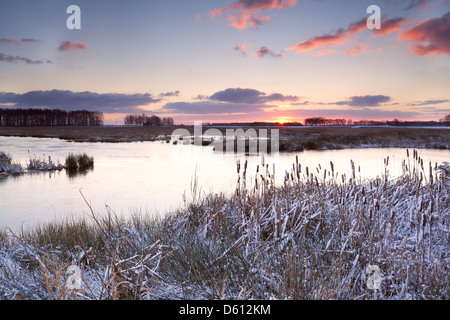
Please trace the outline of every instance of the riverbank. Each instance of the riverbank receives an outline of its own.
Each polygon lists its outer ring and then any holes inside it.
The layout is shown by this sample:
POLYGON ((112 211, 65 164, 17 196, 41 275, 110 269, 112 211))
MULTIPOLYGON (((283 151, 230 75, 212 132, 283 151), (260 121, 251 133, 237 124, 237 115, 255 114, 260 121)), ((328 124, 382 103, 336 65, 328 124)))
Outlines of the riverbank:
POLYGON ((85 299, 92 300, 115 299, 286 299, 349 299, 353 300, 390 299, 446 300, 450 298, 449 258, 450 214, 450 171, 448 164, 434 167, 431 175, 426 175, 419 156, 414 151, 402 165, 403 175, 395 180, 382 173, 376 180, 357 182, 355 168, 350 176, 336 174, 332 160, 329 166, 309 171, 294 162, 291 172, 285 172, 285 185, 274 187, 274 169, 261 162, 256 180, 248 181, 246 163, 237 164, 239 181, 234 195, 212 194, 201 196, 195 182, 192 186, 192 200, 171 215, 157 219, 136 214, 133 218, 123 219, 110 208, 102 214, 91 209, 85 219, 51 223, 13 234, 9 231, 0 231, 0 299, 85 299), (70 283, 66 271, 71 264, 78 267, 80 279, 70 283), (381 272, 367 273, 368 268, 381 272))
MULTIPOLYGON (((261 129, 278 129, 280 134, 280 152, 331 149, 376 147, 405 148, 444 149, 450 149, 450 130, 444 127, 428 128, 386 127, 288 127, 279 126, 275 127, 253 127, 257 132, 261 129)), ((177 129, 187 129, 193 136, 194 132, 194 126, 139 127, 113 126, 105 126, 101 127, 0 127, 0 136, 16 136, 25 137, 56 138, 69 141, 82 142, 125 142, 148 141, 165 141, 169 142, 173 131, 177 129)), ((225 137, 226 129, 236 129, 236 127, 217 127, 225 137)), ((203 126, 203 131, 211 128, 203 126)), ((248 126, 242 129, 247 130, 248 126)))

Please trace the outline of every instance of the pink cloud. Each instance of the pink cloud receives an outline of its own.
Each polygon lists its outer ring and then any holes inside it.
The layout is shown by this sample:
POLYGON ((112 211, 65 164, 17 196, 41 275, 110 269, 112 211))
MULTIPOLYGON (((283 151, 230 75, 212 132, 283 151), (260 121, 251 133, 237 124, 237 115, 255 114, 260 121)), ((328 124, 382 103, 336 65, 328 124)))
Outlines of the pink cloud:
POLYGON ((371 52, 370 45, 358 42, 355 42, 354 45, 353 49, 350 49, 346 50, 346 54, 350 56, 356 56, 362 53, 369 53, 371 52))
POLYGON ((244 29, 248 27, 260 25, 271 21, 270 17, 266 16, 261 17, 257 16, 260 11, 276 9, 287 9, 297 5, 297 0, 238 0, 227 7, 216 9, 210 12, 211 16, 216 17, 227 13, 227 17, 230 23, 229 25, 240 29, 244 29), (230 14, 228 14, 229 12, 234 12, 230 14))
POLYGON ((397 17, 399 18, 387 19, 382 21, 382 28, 380 29, 375 29, 374 32, 377 35, 385 35, 393 32, 400 31, 403 24, 407 24, 411 22, 412 21, 403 18, 397 17))
POLYGON ((276 58, 284 58, 286 57, 282 54, 277 53, 270 49, 264 46, 255 51, 253 54, 248 54, 248 48, 244 45, 240 45, 233 47, 233 49, 234 50, 241 52, 244 56, 252 58, 261 58, 266 56, 270 56, 276 58))
POLYGON ((443 17, 430 19, 423 22, 410 28, 400 35, 400 40, 415 42, 410 49, 417 55, 444 54, 450 55, 450 12, 448 12, 442 16, 443 17))
POLYGON ((245 11, 237 15, 231 16, 229 16, 230 25, 239 29, 244 29, 248 27, 256 26, 260 25, 264 23, 270 22, 270 17, 265 16, 259 18, 255 16, 251 13, 245 11))
POLYGON ((239 45, 237 46, 236 46, 232 49, 240 52, 245 56, 247 56, 248 50, 245 45, 239 45))
POLYGON ((30 43, 39 42, 39 40, 35 39, 25 38, 18 40, 6 38, 0 38, 0 42, 9 43, 13 44, 20 45, 23 43, 30 43))
MULTIPOLYGON (((353 35, 367 30, 367 18, 363 18, 352 23, 346 28, 339 29, 335 32, 313 37, 311 39, 300 42, 295 45, 288 48, 285 50, 295 51, 300 53, 318 48, 316 47, 333 46, 340 45, 348 42, 353 35)), ((401 25, 407 23, 407 20, 400 18, 394 18, 392 19, 386 19, 382 21, 382 29, 374 31, 374 34, 379 36, 388 34, 400 30, 401 25)))
POLYGON ((87 46, 82 42, 77 42, 73 43, 69 41, 63 41, 59 47, 58 46, 58 51, 67 51, 71 50, 78 51, 86 49, 87 46))
POLYGON ((4 38, 0 38, 0 42, 15 44, 20 45, 21 43, 20 41, 12 39, 4 38))
POLYGON ((411 0, 411 2, 409 6, 405 8, 405 10, 409 10, 419 8, 423 9, 424 8, 432 1, 430 0, 411 0))
POLYGON ((334 45, 342 44, 349 37, 367 28, 367 20, 364 18, 351 24, 345 29, 340 29, 332 33, 314 37, 308 40, 299 43, 293 46, 286 49, 287 50, 297 51, 299 53, 317 48, 318 47, 334 45))

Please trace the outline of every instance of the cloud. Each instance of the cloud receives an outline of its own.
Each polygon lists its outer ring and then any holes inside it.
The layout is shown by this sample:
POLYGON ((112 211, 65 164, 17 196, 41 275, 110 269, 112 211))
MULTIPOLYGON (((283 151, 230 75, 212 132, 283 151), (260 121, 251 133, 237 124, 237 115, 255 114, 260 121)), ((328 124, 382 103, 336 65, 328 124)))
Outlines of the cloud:
POLYGON ((194 98, 192 99, 199 100, 209 100, 209 96, 205 95, 198 95, 194 98))
POLYGON ((82 41, 73 43, 69 41, 62 41, 59 47, 58 46, 58 51, 62 51, 60 52, 72 50, 73 51, 80 51, 86 49, 87 47, 82 41))
POLYGON ((410 22, 410 20, 405 19, 401 17, 400 17, 395 18, 382 20, 381 27, 381 29, 375 29, 373 30, 376 35, 385 35, 396 31, 400 31, 403 24, 406 24, 410 22))
POLYGON ((366 107, 370 108, 375 107, 379 107, 380 105, 391 101, 391 97, 382 95, 367 95, 365 96, 353 96, 344 101, 340 101, 332 103, 331 104, 341 105, 345 105, 353 107, 366 107))
POLYGON ((294 102, 290 104, 292 105, 308 105, 312 102, 308 101, 304 101, 302 102, 294 102))
POLYGON ((21 43, 31 43, 40 42, 40 40, 29 38, 23 38, 19 41, 21 41, 21 43))
POLYGON ((410 0, 410 5, 403 10, 409 10, 419 8, 424 8, 432 1, 430 0, 410 0))
POLYGON ((228 88, 228 89, 221 91, 215 93, 208 98, 211 100, 225 102, 241 103, 248 104, 260 104, 276 102, 295 102, 299 101, 302 97, 288 95, 284 95, 279 93, 275 93, 268 95, 265 93, 254 89, 242 88, 228 88))
POLYGON ((239 29, 244 29, 251 26, 258 26, 263 24, 264 23, 270 22, 271 18, 267 16, 261 17, 255 17, 253 14, 246 12, 243 13, 237 16, 231 16, 229 17, 230 21, 230 25, 235 27, 239 29))
POLYGON ((49 90, 45 91, 31 91, 21 94, 14 93, 0 92, 0 104, 12 104, 17 108, 30 108, 34 107, 47 108, 57 108, 67 110, 83 109, 108 113, 125 113, 143 111, 137 107, 161 101, 162 100, 154 98, 150 93, 140 94, 101 93, 87 91, 83 92, 75 92, 67 90, 49 90))
POLYGON ((408 106, 418 106, 433 105, 445 103, 450 102, 450 100, 448 99, 440 99, 442 100, 432 99, 434 100, 430 100, 420 101, 408 104, 408 106))
POLYGON ((15 56, 7 55, 3 53, 0 53, 0 61, 12 63, 20 62, 24 62, 24 63, 33 65, 46 64, 44 63, 50 64, 53 62, 49 60, 34 60, 27 58, 19 56, 15 56))
POLYGON ((313 117, 345 118, 361 119, 374 120, 382 120, 398 118, 398 119, 419 118, 424 114, 420 112, 410 111, 402 111, 396 110, 392 111, 388 110, 377 110, 366 108, 362 109, 301 109, 291 110, 287 111, 285 115, 280 114, 279 117, 284 116, 313 117))
POLYGON ((266 47, 262 47, 256 51, 255 54, 256 57, 263 57, 267 55, 270 56, 277 58, 284 58, 284 55, 282 54, 278 54, 274 52, 266 47))
POLYGON ((267 94, 259 90, 247 88, 230 88, 216 92, 210 96, 200 95, 196 98, 201 101, 187 102, 174 102, 165 104, 157 113, 170 113, 177 116, 178 120, 201 120, 244 121, 266 121, 270 119, 288 118, 300 120, 307 117, 321 116, 331 118, 344 118, 378 120, 397 119, 421 119, 425 116, 432 117, 441 116, 447 110, 428 105, 436 105, 450 101, 446 99, 419 101, 404 106, 418 106, 405 110, 389 110, 385 108, 399 103, 392 103, 392 97, 384 95, 371 95, 351 96, 344 100, 330 103, 308 101, 303 97, 294 96, 277 93, 267 94), (329 109, 324 109, 319 106, 329 105, 342 106, 329 109), (289 104, 289 108, 279 108, 279 102, 289 104))
POLYGON ((28 38, 23 38, 19 40, 12 39, 6 38, 0 38, 0 42, 14 44, 18 45, 22 45, 22 43, 29 43, 40 42, 40 40, 28 38))
POLYGON ((169 97, 178 96, 180 92, 178 89, 177 91, 162 93, 158 96, 163 97, 169 97))
POLYGON ((243 103, 252 104, 261 103, 262 98, 266 95, 264 93, 254 89, 232 88, 228 88, 228 89, 221 91, 215 93, 209 97, 210 100, 214 100, 218 101, 227 102, 243 103))
POLYGON ((162 108, 160 112, 165 113, 169 112, 177 114, 194 115, 242 115, 252 113, 252 114, 272 111, 277 109, 276 103, 283 102, 294 103, 300 101, 301 97, 276 93, 267 94, 258 90, 246 88, 229 88, 222 91, 219 91, 209 96, 199 95, 194 99, 201 101, 189 102, 173 102, 165 104, 162 108))
POLYGON ((355 48, 346 50, 346 54, 351 56, 355 56, 360 54, 361 53, 370 53, 370 45, 358 42, 356 42, 354 43, 354 47, 355 48))
POLYGON ((408 40, 416 43, 411 48, 414 53, 421 56, 432 54, 446 54, 450 55, 450 12, 448 12, 439 18, 435 18, 427 20, 417 25, 411 27, 400 35, 401 40, 408 40))
POLYGON ((308 40, 299 43, 293 46, 286 49, 287 50, 297 51, 299 53, 317 48, 317 47, 333 45, 340 44, 344 42, 346 38, 353 35, 358 32, 365 30, 367 27, 367 18, 362 19, 357 21, 350 24, 346 29, 342 28, 332 33, 325 34, 320 36, 316 36, 308 40))
POLYGON ((20 45, 21 43, 20 41, 12 39, 4 38, 0 38, 0 42, 13 44, 20 45))
POLYGON ((240 52, 245 56, 247 56, 248 50, 245 45, 240 45, 233 47, 233 50, 240 52))
MULTIPOLYGON (((342 28, 330 33, 313 37, 309 39, 298 43, 286 49, 289 51, 297 51, 295 52, 300 53, 311 50, 319 47, 340 45, 348 42, 350 37, 360 32, 367 30, 367 18, 363 18, 348 25, 347 28, 342 28)), ((407 23, 408 21, 400 17, 398 18, 386 19, 382 20, 382 29, 373 31, 375 35, 384 35, 400 30, 401 25, 407 23)))
POLYGON ((263 104, 250 104, 240 103, 224 102, 204 101, 199 102, 178 102, 168 103, 162 107, 162 112, 168 112, 186 114, 199 114, 203 115, 210 114, 218 115, 239 114, 245 114, 259 112, 263 111, 267 108, 274 107, 263 104))
POLYGON ((247 57, 256 58, 261 58, 266 56, 270 56, 276 58, 283 58, 286 57, 282 54, 275 53, 274 51, 264 46, 255 51, 254 53, 250 55, 248 54, 248 50, 245 45, 239 45, 234 47, 233 46, 233 50, 240 52, 245 56, 247 57))
POLYGON ((297 5, 297 0, 238 0, 227 7, 216 9, 209 13, 214 17, 226 14, 229 21, 229 25, 239 29, 244 29, 248 27, 261 25, 270 21, 270 17, 266 16, 261 17, 257 16, 260 11, 276 9, 287 9, 297 5), (231 15, 230 12, 234 12, 231 15))

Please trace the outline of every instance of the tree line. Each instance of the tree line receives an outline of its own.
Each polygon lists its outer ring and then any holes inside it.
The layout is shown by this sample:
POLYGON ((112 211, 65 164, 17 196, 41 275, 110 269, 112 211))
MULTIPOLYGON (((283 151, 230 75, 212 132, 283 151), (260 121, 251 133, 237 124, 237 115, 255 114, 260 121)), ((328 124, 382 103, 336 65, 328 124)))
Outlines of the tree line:
POLYGON ((80 110, 72 111, 68 111, 57 109, 36 109, 32 108, 28 109, 0 109, 0 126, 9 126, 13 127, 26 126, 99 126, 103 125, 104 117, 103 113, 94 111, 80 110))
POLYGON ((305 125, 310 126, 340 126, 349 125, 372 126, 378 126, 382 125, 395 126, 443 126, 441 125, 450 126, 450 115, 448 115, 438 121, 404 121, 397 119, 391 120, 360 120, 354 121, 350 119, 349 120, 343 119, 329 119, 322 117, 317 117, 309 118, 305 119, 305 125))
POLYGON ((149 116, 148 116, 144 114, 140 115, 136 115, 130 114, 125 116, 124 120, 124 124, 126 125, 145 126, 172 126, 174 125, 174 121, 173 119, 169 117, 165 117, 161 118, 155 115, 149 116))
POLYGON ((346 125, 348 121, 352 121, 351 120, 341 119, 329 119, 322 117, 312 117, 314 118, 309 118, 305 119, 305 125, 311 126, 318 125, 324 126, 325 125, 346 125))

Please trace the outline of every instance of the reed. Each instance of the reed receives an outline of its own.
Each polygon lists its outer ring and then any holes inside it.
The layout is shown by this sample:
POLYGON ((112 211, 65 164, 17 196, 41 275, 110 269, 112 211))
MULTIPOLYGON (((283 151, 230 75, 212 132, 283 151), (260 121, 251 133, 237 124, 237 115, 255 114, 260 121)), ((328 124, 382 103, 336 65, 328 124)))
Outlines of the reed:
POLYGON ((231 195, 221 193, 199 196, 195 178, 192 186, 193 200, 175 212, 159 219, 138 212, 128 219, 116 215, 108 206, 105 213, 99 213, 90 208, 87 220, 57 222, 35 228, 12 237, 0 237, 0 280, 0 296, 4 299, 21 296, 26 299, 325 299, 450 299, 448 266, 449 252, 450 188, 448 163, 426 167, 417 152, 408 150, 403 166, 403 175, 396 179, 389 177, 389 159, 385 159, 385 170, 375 180, 358 179, 358 165, 350 161, 351 175, 339 174, 330 160, 327 166, 303 167, 297 157, 290 171, 284 172, 284 182, 280 185, 275 184, 276 168, 265 162, 263 155, 257 168, 248 168, 246 163, 237 163, 237 190, 231 195), (57 271, 70 264, 80 266, 83 276, 83 290, 70 295, 56 285, 64 280, 64 274, 57 271), (381 289, 373 290, 367 286, 369 265, 377 265, 381 271, 381 289), (28 283, 24 287, 26 274, 28 283))

